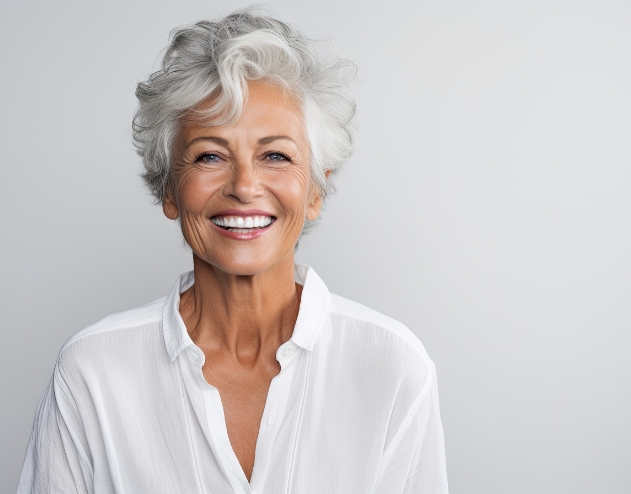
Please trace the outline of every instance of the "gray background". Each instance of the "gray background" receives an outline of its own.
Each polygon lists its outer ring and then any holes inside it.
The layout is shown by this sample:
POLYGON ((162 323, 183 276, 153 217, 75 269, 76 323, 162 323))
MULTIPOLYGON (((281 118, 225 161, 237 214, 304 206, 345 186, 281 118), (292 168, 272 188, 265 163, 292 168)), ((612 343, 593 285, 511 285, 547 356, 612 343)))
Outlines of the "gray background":
MULTIPOLYGON (((274 10, 313 37, 332 36, 340 53, 358 62, 359 129, 355 154, 338 180, 338 193, 331 198, 320 227, 302 242, 297 258, 313 265, 334 292, 356 300, 403 321, 421 338, 438 367, 451 492, 478 494, 610 494, 631 492, 631 230, 631 4, 627 1, 410 1, 290 0, 270 2, 274 10)), ((70 335, 108 314, 136 306, 168 293, 177 275, 192 265, 176 228, 151 202, 138 177, 139 164, 129 139, 135 83, 149 74, 173 26, 218 16, 243 5, 233 1, 115 0, 88 2, 2 0, 0 16, 0 134, 2 230, 0 264, 0 492, 15 491, 36 404, 48 381, 59 348, 70 335)))

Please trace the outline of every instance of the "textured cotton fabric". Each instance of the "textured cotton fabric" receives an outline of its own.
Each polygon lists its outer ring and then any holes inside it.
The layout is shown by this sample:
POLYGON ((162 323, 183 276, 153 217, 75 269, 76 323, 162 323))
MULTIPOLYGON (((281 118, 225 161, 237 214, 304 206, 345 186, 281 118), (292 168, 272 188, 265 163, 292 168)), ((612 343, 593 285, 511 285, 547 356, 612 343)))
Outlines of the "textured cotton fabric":
POLYGON ((191 341, 178 310, 181 293, 194 283, 193 272, 182 275, 169 295, 137 309, 109 316, 72 337, 60 352, 50 383, 39 404, 19 485, 18 493, 145 493, 149 494, 226 493, 342 493, 447 493, 443 432, 440 418, 435 368, 418 339, 402 324, 354 302, 331 294, 311 267, 296 264, 296 281, 304 286, 297 322, 292 337, 277 350, 281 370, 271 383, 258 435, 252 479, 249 484, 229 442, 219 391, 207 383, 201 373, 205 354, 191 341))

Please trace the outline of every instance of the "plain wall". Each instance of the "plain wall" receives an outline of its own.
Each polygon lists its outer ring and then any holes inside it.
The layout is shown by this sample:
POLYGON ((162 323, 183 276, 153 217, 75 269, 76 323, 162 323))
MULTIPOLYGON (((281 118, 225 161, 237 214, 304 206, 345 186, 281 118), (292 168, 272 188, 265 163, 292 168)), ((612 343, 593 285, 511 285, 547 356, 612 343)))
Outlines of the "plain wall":
MULTIPOLYGON (((629 494, 631 485, 631 3, 605 0, 465 1, 271 0, 272 10, 313 37, 331 36, 339 52, 359 64, 357 151, 337 180, 338 193, 331 197, 319 228, 301 242, 297 259, 313 265, 332 290, 405 322, 422 340, 437 365, 452 494, 629 494)), ((138 179, 140 163, 131 144, 130 123, 135 106, 134 85, 150 73, 173 27, 205 18, 216 18, 244 5, 233 1, 137 0, 90 2, 2 0, 0 15, 0 138, 1 180, 0 325, 0 492, 15 492, 37 402, 49 380, 58 351, 67 337, 110 313, 132 308, 168 293, 178 274, 192 266, 176 227, 162 215, 138 179)))

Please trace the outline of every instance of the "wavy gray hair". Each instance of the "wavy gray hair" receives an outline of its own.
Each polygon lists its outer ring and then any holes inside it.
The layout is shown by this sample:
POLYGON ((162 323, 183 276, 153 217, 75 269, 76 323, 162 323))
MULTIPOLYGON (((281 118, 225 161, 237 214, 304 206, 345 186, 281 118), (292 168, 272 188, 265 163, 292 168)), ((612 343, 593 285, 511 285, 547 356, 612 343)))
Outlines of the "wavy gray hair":
POLYGON ((133 121, 133 139, 144 165, 143 178, 158 202, 162 202, 169 179, 171 167, 171 148, 184 117, 211 125, 229 125, 239 118, 247 98, 247 81, 265 80, 283 86, 302 106, 306 133, 311 149, 311 176, 324 198, 332 187, 325 174, 328 169, 335 173, 352 154, 352 132, 356 101, 349 84, 356 74, 356 64, 323 50, 320 42, 305 37, 298 29, 273 17, 255 14, 252 9, 244 9, 217 21, 201 21, 189 26, 176 28, 172 33, 159 69, 137 85, 136 95, 139 102, 133 121), (212 97, 213 103, 210 107, 201 108, 199 104, 212 97))

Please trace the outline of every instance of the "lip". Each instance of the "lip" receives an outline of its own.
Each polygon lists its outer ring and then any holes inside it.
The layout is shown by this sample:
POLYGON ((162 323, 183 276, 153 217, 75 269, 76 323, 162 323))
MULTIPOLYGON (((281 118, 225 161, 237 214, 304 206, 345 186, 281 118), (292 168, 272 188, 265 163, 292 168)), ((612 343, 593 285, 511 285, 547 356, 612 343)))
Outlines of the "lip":
MULTIPOLYGON (((230 239, 237 240, 252 240, 260 237, 269 231, 276 221, 263 228, 258 228, 246 233, 242 233, 232 232, 221 227, 210 221, 211 226, 220 234, 230 239)), ((216 213, 211 217, 224 216, 239 216, 243 217, 252 216, 268 216, 276 219, 276 217, 270 213, 262 210, 249 210, 227 209, 216 213)))

